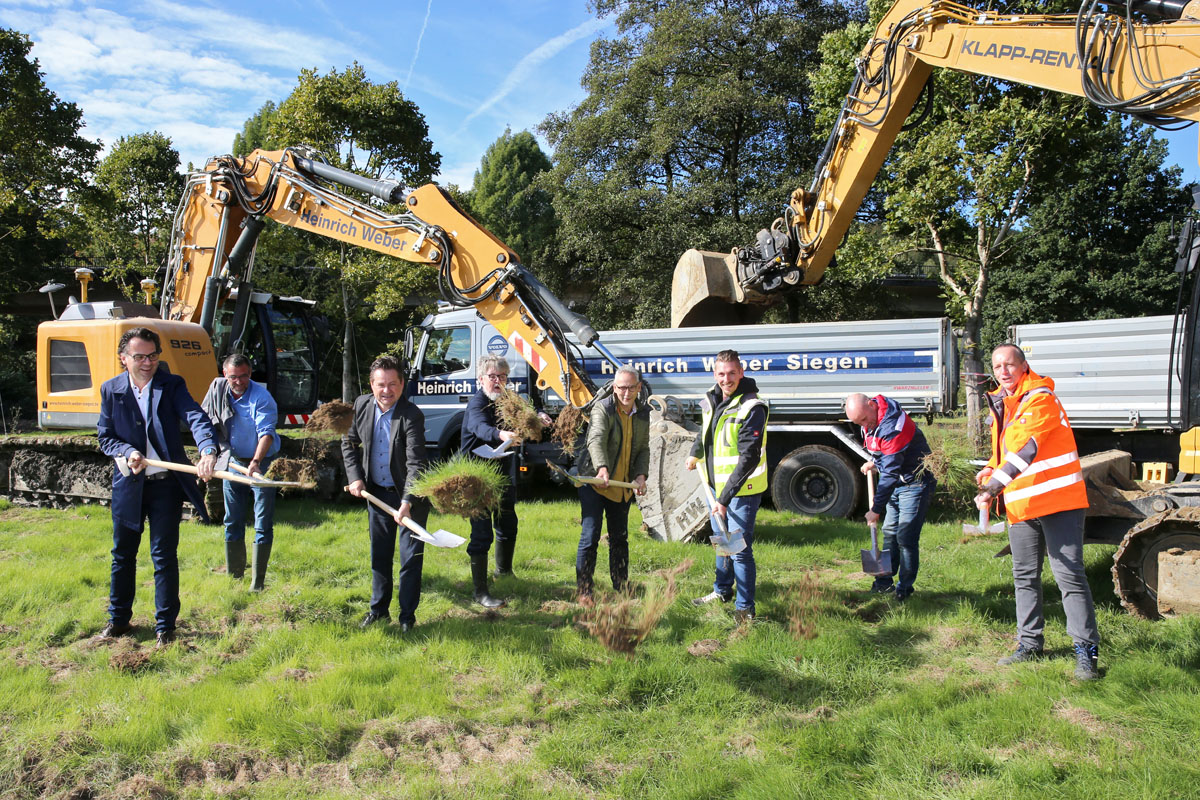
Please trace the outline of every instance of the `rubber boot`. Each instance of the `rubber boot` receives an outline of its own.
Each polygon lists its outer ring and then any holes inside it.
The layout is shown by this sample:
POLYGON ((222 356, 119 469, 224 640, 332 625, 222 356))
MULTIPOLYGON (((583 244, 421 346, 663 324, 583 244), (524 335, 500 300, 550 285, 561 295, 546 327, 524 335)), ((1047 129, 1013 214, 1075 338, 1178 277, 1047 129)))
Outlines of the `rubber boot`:
POLYGON ((226 566, 229 577, 234 580, 239 580, 243 579, 246 565, 246 552, 244 539, 236 541, 226 541, 225 546, 226 566))
POLYGON ((498 578, 513 575, 512 565, 515 547, 515 540, 503 540, 497 539, 494 544, 495 552, 495 569, 493 576, 498 578))
POLYGON ((470 561, 474 591, 474 601, 486 608, 492 609, 502 607, 506 605, 505 601, 491 596, 488 591, 488 564, 487 553, 472 555, 470 561))
POLYGON ((251 587, 252 591, 263 591, 265 587, 265 578, 271 553, 272 545, 271 541, 262 543, 255 543, 253 546, 253 575, 251 587))

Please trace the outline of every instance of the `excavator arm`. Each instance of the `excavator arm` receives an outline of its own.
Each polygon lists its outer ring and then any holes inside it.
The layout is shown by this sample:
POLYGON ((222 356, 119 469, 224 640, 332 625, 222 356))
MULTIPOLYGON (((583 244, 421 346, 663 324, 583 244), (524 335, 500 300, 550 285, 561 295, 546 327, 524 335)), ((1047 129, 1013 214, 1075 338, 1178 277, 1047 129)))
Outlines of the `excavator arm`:
POLYGON ((1085 3, 1076 15, 1016 15, 977 10, 953 2, 898 0, 884 17, 858 60, 855 79, 818 163, 811 186, 793 191, 784 215, 758 234, 755 244, 726 254, 689 250, 677 263, 672 286, 672 327, 683 327, 726 316, 731 304, 770 305, 787 289, 818 283, 935 66, 1084 97, 1105 108, 1122 111, 1159 126, 1200 121, 1200 19, 1200 3, 1190 10, 1179 0, 1133 0, 1123 17, 1103 11, 1097 3, 1085 3))
POLYGON ((196 322, 211 332, 217 303, 240 286, 232 330, 239 332, 249 298, 249 279, 255 242, 267 219, 411 262, 436 266, 442 296, 457 306, 473 306, 506 337, 513 348, 538 372, 538 388, 551 389, 574 406, 584 407, 597 391, 573 353, 565 334, 569 329, 586 346, 593 346, 613 361, 586 319, 568 310, 520 261, 516 253, 461 210, 443 190, 432 184, 410 191, 393 181, 372 180, 316 160, 295 147, 279 151, 255 151, 243 158, 224 156, 210 160, 203 171, 191 174, 177 212, 161 309, 163 318, 196 322), (339 190, 338 186, 364 192, 381 203, 361 202, 339 190), (399 212, 389 211, 384 204, 402 207, 399 212))

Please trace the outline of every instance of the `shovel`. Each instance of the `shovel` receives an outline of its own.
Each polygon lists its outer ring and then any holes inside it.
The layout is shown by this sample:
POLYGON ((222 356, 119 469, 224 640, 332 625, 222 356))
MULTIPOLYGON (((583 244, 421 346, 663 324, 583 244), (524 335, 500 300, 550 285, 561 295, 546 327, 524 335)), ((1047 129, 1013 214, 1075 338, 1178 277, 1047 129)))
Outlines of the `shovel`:
POLYGON ((703 489, 710 510, 710 515, 717 519, 721 531, 721 535, 709 537, 718 555, 727 557, 738 554, 747 547, 744 538, 739 532, 735 537, 730 538, 725 519, 711 513, 716 504, 716 499, 711 488, 702 477, 700 483, 703 489))
POLYGON ((515 440, 510 439, 503 442, 498 446, 494 448, 488 445, 480 445, 472 450, 472 454, 487 459, 496 459, 513 454, 507 450, 515 440))
MULTIPOLYGON (((269 487, 279 487, 289 485, 263 479, 252 478, 241 474, 233 473, 223 470, 215 470, 212 477, 252 486, 269 487)), ((159 467, 169 470, 195 475, 199 472, 194 465, 154 459, 143 456, 144 465, 159 467)), ((118 456, 114 460, 122 475, 128 476, 134 473, 123 456, 118 456)))
MULTIPOLYGON (((589 477, 576 475, 569 473, 560 466, 546 459, 546 463, 551 469, 565 478, 577 486, 582 484, 595 485, 601 485, 603 482, 597 477, 589 477)), ((608 480, 608 486, 623 488, 636 489, 637 485, 633 483, 624 481, 608 480)))
MULTIPOLYGON (((870 523, 869 528, 871 539, 871 550, 860 550, 862 563, 862 569, 865 574, 876 576, 890 576, 892 573, 891 554, 890 550, 886 552, 880 551, 878 544, 878 532, 876 523, 870 523)), ((873 507, 874 501, 874 471, 867 474, 868 500, 869 507, 873 507)))
MULTIPOLYGON (((447 548, 455 548, 461 546, 466 540, 465 538, 443 529, 430 532, 410 518, 402 518, 402 524, 410 530, 415 538, 436 547, 447 548)), ((361 495, 378 508, 394 518, 397 510, 363 489, 361 495)))
POLYGON ((965 522, 961 525, 964 536, 978 536, 1004 532, 1006 523, 1002 520, 996 523, 989 525, 990 508, 990 503, 987 507, 979 510, 978 526, 965 522))
POLYGON ((266 478, 262 473, 256 475, 251 473, 248 468, 230 461, 228 467, 255 480, 257 484, 265 486, 268 485, 278 488, 301 488, 310 489, 315 488, 315 484, 296 481, 278 481, 266 478))

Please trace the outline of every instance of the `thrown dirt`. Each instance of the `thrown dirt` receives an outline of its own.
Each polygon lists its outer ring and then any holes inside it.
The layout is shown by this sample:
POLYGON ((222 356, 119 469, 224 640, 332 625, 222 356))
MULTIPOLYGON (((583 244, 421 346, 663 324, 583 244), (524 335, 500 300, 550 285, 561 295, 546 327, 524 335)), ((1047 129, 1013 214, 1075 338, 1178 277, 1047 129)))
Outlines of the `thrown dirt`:
POLYGON ((703 639, 692 643, 688 648, 688 653, 693 656, 702 658, 713 657, 722 646, 720 641, 715 639, 703 639))
POLYGON ((348 432, 353 422, 353 406, 340 401, 333 401, 319 406, 309 419, 305 426, 306 430, 313 431, 327 431, 342 435, 348 432))
MULTIPOLYGON (((318 475, 316 463, 312 460, 287 458, 277 458, 270 466, 265 477, 271 480, 290 482, 300 482, 302 486, 293 488, 306 489, 311 489, 316 487, 318 475)), ((280 490, 289 491, 291 487, 280 490)))
POLYGON ((816 571, 809 569, 789 591, 788 601, 788 630, 795 639, 813 639, 818 635, 817 622, 821 597, 821 591, 816 571))
POLYGON ((478 477, 466 475, 454 475, 431 488, 429 497, 432 504, 439 513, 451 514, 471 518, 484 517, 499 506, 501 496, 478 477))
POLYGON ((632 592, 604 596, 597 600, 593 607, 584 609, 579 623, 594 637, 609 649, 630 656, 639 644, 648 637, 678 595, 677 578, 691 567, 693 560, 688 559, 672 568, 654 572, 665 582, 648 586, 640 598, 632 592))
POLYGON ((500 429, 512 431, 523 441, 539 441, 545 426, 529 400, 510 390, 506 390, 494 401, 500 429))
POLYGON ((586 421, 583 412, 578 408, 568 405, 559 414, 555 421, 551 431, 551 438, 562 450, 567 456, 573 456, 581 442, 581 431, 586 421))

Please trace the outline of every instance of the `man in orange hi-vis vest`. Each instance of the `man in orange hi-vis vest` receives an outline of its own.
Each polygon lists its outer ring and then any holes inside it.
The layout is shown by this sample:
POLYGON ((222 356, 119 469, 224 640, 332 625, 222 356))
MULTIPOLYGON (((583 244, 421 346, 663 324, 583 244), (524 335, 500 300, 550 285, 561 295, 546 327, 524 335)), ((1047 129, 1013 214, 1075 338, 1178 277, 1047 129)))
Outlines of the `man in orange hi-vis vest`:
POLYGON ((1000 387, 987 395, 991 412, 992 453, 988 464, 975 477, 982 490, 975 499, 978 508, 987 508, 995 496, 1001 496, 1010 525, 1009 536, 1012 554, 1018 633, 1017 651, 997 662, 1003 665, 1032 660, 1042 655, 1044 623, 1041 576, 1043 557, 1049 554, 1052 569, 1062 595, 1068 631, 1073 640, 1076 659, 1075 677, 1081 681, 1100 678, 1097 665, 1099 639, 1093 602, 1083 565, 1083 523, 1088 502, 1074 437, 1068 418, 1053 391, 1054 381, 1032 372, 1021 349, 1008 343, 993 350, 991 368, 1000 387))

